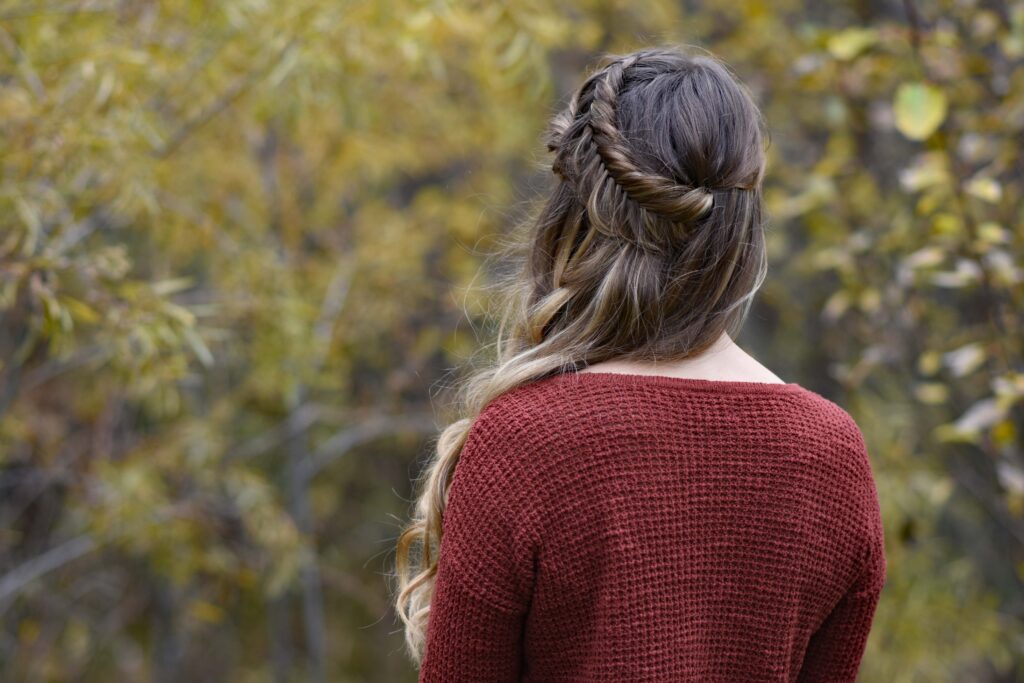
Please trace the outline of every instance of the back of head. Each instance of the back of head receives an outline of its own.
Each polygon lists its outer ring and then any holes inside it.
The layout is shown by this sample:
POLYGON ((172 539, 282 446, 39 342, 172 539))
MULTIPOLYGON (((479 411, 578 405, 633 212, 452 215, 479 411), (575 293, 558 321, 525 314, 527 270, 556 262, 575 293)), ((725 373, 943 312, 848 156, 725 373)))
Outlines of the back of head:
POLYGON ((699 353, 727 330, 735 336, 765 275, 762 185, 765 164, 765 136, 762 116, 749 93, 724 64, 709 54, 664 46, 606 58, 574 94, 567 108, 553 118, 546 138, 558 182, 532 226, 534 230, 525 243, 530 252, 523 281, 533 288, 525 294, 524 341, 532 345, 559 338, 553 345, 567 352, 569 362, 595 362, 609 358, 678 360, 699 353))
POLYGON ((436 455, 421 473, 413 518, 398 539, 396 557, 396 611, 405 623, 408 651, 416 661, 422 654, 450 481, 470 427, 491 400, 521 385, 561 371, 612 358, 671 361, 699 354, 726 331, 735 336, 766 273, 761 185, 766 161, 761 114, 743 85, 713 56, 665 47, 608 57, 581 85, 566 109, 555 116, 546 135, 557 181, 529 225, 529 235, 512 243, 511 257, 521 266, 500 284, 501 317, 495 362, 470 374, 459 387, 456 408, 465 415, 443 430, 436 442, 436 455))

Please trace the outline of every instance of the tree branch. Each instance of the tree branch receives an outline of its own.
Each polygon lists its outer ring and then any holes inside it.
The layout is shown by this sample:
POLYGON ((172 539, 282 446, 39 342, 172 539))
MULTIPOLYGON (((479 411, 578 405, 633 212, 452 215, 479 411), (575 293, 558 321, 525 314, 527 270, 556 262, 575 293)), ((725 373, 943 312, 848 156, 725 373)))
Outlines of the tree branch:
POLYGON ((194 116, 184 122, 181 126, 165 143, 153 151, 156 157, 165 158, 173 154, 182 143, 191 135, 229 108, 252 88, 255 84, 269 73, 295 46, 297 39, 293 38, 270 59, 258 69, 235 80, 217 99, 194 116))
POLYGON ((21 564, 0 578, 0 614, 5 611, 10 599, 30 582, 83 556, 95 549, 97 545, 93 538, 87 534, 83 534, 49 550, 21 564))
POLYGON ((434 415, 430 413, 414 413, 396 416, 375 416, 354 426, 341 430, 320 444, 305 461, 301 473, 307 483, 322 470, 357 446, 389 434, 405 432, 424 433, 433 433, 437 428, 434 415))

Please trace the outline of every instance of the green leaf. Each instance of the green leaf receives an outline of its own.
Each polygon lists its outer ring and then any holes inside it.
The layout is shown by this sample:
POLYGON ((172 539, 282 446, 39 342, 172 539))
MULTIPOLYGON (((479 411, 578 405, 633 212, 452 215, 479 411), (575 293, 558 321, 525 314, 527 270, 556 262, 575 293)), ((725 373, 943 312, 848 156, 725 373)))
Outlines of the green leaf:
POLYGON ((900 132, 912 140, 924 140, 937 130, 944 120, 947 112, 947 100, 945 94, 941 89, 923 82, 902 83, 897 89, 894 101, 895 125, 900 132))

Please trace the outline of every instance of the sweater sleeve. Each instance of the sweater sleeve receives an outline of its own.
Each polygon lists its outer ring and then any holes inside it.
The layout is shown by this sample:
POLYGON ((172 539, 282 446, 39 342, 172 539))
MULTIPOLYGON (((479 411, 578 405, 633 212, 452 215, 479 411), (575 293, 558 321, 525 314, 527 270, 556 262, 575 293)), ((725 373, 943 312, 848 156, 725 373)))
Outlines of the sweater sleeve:
POLYGON ((419 672, 419 683, 446 681, 483 682, 518 681, 521 672, 522 630, 533 589, 534 561, 537 543, 528 523, 530 516, 522 503, 525 488, 515 451, 525 447, 515 424, 496 417, 496 411, 485 410, 472 425, 454 470, 443 520, 435 585, 429 615, 425 649, 419 672))
POLYGON ((798 681, 802 683, 852 683, 856 680, 884 580, 884 569, 872 569, 865 574, 842 598, 812 637, 807 648, 798 681))
POLYGON ((860 468, 862 473, 858 498, 867 518, 867 548, 862 566, 856 578, 809 641, 798 680, 801 683, 852 683, 856 680, 875 613, 887 575, 887 563, 884 547, 884 534, 876 486, 872 475, 870 463, 862 437, 857 430, 854 437, 858 447, 860 468))

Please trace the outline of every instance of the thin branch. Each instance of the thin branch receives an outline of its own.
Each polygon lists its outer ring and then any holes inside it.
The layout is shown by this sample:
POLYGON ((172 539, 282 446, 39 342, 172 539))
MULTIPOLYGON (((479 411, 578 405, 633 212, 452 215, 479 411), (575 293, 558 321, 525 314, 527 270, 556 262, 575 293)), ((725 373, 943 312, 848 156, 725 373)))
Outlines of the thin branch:
POLYGON ((46 94, 45 89, 41 80, 36 72, 33 68, 30 61, 25 53, 7 31, 0 27, 0 42, 9 53, 17 65, 30 89, 37 100, 43 100, 46 94))
POLYGON ((342 261, 333 275, 328 285, 318 318, 313 328, 313 338, 320 348, 314 363, 314 374, 319 373, 326 362, 330 347, 330 340, 347 298, 356 269, 354 261, 350 262, 342 261))
POLYGON ((6 608, 8 600, 32 581, 73 561, 95 549, 97 545, 93 538, 87 534, 83 534, 49 550, 21 564, 0 578, 0 614, 6 608))
POLYGON ((111 352, 100 345, 94 345, 85 347, 65 359, 50 359, 26 372, 23 379, 23 387, 24 391, 30 391, 51 380, 65 373, 87 366, 96 361, 104 361, 113 356, 111 352))
POLYGON ((104 4, 87 2, 83 2, 76 5, 68 5, 64 3, 58 3, 2 12, 0 16, 0 21, 29 18, 48 14, 52 15, 56 14, 73 15, 88 13, 110 13, 116 11, 116 3, 110 3, 104 4))
POLYGON ((225 455, 222 462, 226 463, 252 458, 264 453, 280 445, 296 432, 305 431, 321 417, 325 412, 323 407, 317 404, 308 403, 300 406, 291 413, 288 418, 269 430, 246 441, 225 455))
POLYGON ((304 481, 308 482, 325 468, 357 446, 381 437, 396 433, 422 433, 427 434, 435 432, 437 428, 434 415, 429 413, 413 413, 397 416, 376 416, 361 423, 338 432, 320 444, 306 460, 301 472, 304 481))
POLYGON ((277 66, 280 62, 294 47, 297 43, 297 39, 293 38, 261 67, 246 75, 238 78, 211 104, 194 116, 183 123, 179 129, 162 145, 153 151, 157 157, 165 158, 171 155, 190 136, 229 108, 252 88, 257 83, 277 66))

